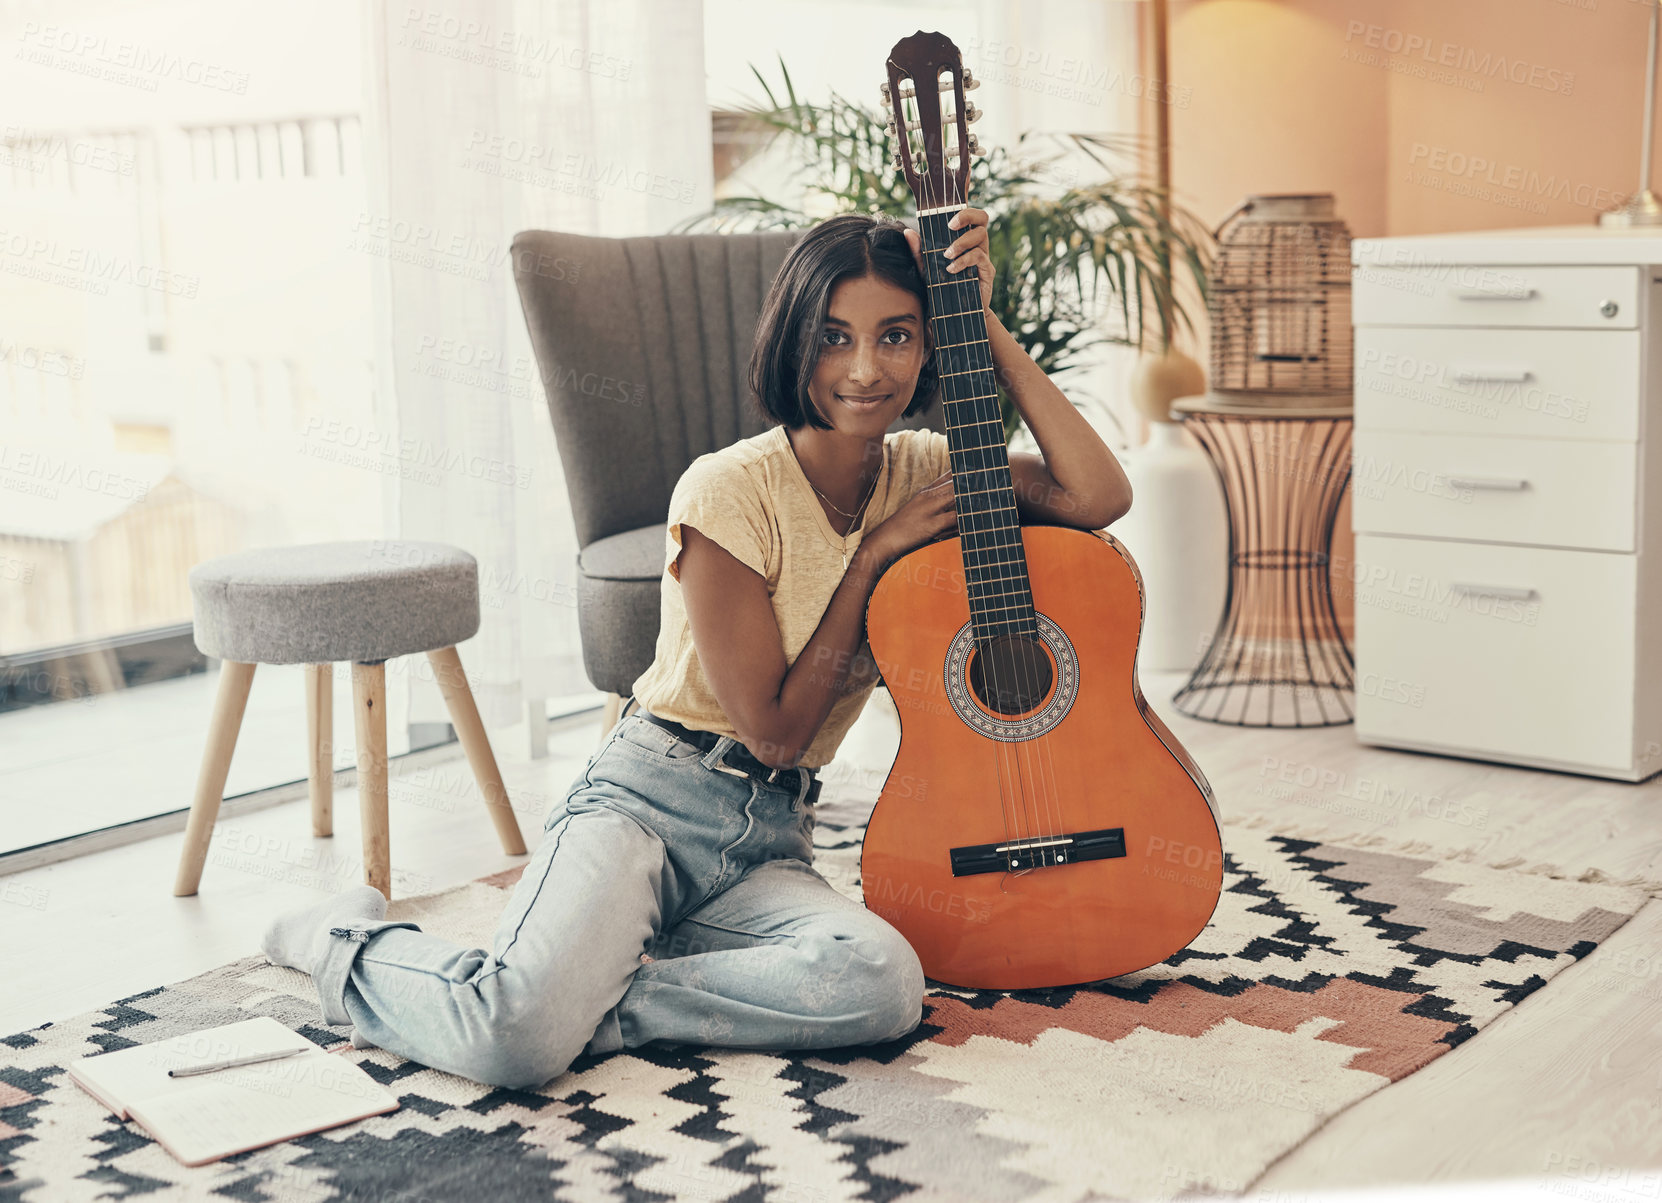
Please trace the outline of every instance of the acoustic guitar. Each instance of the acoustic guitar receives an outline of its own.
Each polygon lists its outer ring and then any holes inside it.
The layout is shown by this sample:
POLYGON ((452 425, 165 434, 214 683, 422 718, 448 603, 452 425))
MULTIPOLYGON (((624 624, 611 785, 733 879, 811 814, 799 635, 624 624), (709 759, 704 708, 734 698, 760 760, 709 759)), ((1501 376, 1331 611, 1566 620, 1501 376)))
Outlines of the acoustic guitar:
POLYGON ((967 988, 1037 988, 1105 980, 1158 963, 1185 947, 1205 928, 1221 895, 1223 856, 1215 803, 1206 778, 1176 738, 1146 705, 1135 672, 1145 596, 1136 565, 1122 544, 1103 530, 1020 524, 976 271, 948 274, 941 252, 958 236, 945 225, 968 195, 969 155, 979 150, 966 125, 979 114, 964 96, 978 85, 948 37, 921 31, 893 47, 883 92, 899 147, 897 161, 916 199, 955 494, 957 532, 903 555, 880 578, 866 608, 868 642, 899 712, 903 737, 865 835, 860 870, 866 904, 905 935, 936 982, 967 988))

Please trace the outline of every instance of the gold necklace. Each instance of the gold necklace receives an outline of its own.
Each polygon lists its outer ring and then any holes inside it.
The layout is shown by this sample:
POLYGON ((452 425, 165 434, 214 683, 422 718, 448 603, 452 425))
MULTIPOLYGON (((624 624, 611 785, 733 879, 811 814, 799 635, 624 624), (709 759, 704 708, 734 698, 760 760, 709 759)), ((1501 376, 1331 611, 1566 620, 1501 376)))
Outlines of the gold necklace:
MULTIPOLYGON (((800 464, 800 459, 795 456, 794 446, 787 437, 787 442, 803 476, 815 493, 820 497, 839 514, 851 520, 850 533, 853 529, 852 522, 869 501, 878 479, 882 476, 883 470, 886 465, 887 447, 885 442, 883 450, 884 461, 875 475, 866 495, 853 515, 841 510, 813 484, 800 464)), ((846 532, 842 537, 842 543, 839 549, 842 559, 843 570, 847 571, 848 563, 847 542, 848 536, 846 532)))

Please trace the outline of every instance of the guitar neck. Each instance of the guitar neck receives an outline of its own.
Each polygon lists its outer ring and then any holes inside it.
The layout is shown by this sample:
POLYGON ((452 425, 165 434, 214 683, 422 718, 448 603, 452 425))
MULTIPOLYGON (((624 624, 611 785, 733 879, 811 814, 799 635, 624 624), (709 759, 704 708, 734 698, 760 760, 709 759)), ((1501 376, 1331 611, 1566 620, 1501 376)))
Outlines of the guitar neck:
POLYGON ((930 321, 940 379, 968 601, 977 642, 1005 633, 1036 634, 1036 623, 991 351, 982 310, 977 269, 971 268, 952 274, 941 252, 962 232, 946 228, 957 209, 923 211, 918 217, 930 303, 930 321))

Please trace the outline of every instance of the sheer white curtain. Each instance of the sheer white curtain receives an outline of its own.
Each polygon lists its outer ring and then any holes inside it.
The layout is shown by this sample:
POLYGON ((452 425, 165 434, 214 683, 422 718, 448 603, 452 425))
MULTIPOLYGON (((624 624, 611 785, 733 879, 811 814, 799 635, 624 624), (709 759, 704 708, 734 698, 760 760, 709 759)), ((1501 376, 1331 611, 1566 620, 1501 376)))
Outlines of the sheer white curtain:
MULTIPOLYGON (((972 97, 986 115, 977 127, 982 143, 1015 149, 1019 134, 1105 134, 1117 139, 1138 136, 1151 120, 1150 85, 1139 68, 1138 2, 1129 0, 974 0, 977 31, 960 46, 965 62, 983 83, 972 97)), ((1075 400, 1111 449, 1142 442, 1141 420, 1127 393, 1127 382, 1138 356, 1133 349, 1104 343, 1081 355, 1079 369, 1058 379, 1059 387, 1075 400)), ((1063 155, 1046 175, 1045 183, 1060 189, 1103 179, 1104 170, 1078 151, 1063 155)), ((1029 138, 1031 153, 1060 153, 1063 143, 1029 138)), ((1104 331, 1124 332, 1114 306, 1104 306, 1104 331)), ((1023 426, 1012 445, 1024 450, 1037 450, 1030 433, 1023 426)), ((1119 171, 1134 176, 1141 164, 1127 156, 1114 164, 1119 171)))
MULTIPOLYGON (((488 0, 443 6, 368 0, 364 142, 369 203, 356 232, 376 259, 378 427, 397 431, 399 473, 386 479, 387 528, 401 538, 445 541, 464 547, 480 561, 482 623, 479 634, 459 649, 486 724, 498 728, 518 723, 547 698, 593 691, 583 671, 576 616, 576 546, 565 483, 508 256, 513 234, 532 227, 613 236, 661 233, 711 203, 712 150, 704 74, 702 5, 695 0, 488 0)), ((412 723, 445 721, 443 701, 417 656, 402 679, 412 723)))

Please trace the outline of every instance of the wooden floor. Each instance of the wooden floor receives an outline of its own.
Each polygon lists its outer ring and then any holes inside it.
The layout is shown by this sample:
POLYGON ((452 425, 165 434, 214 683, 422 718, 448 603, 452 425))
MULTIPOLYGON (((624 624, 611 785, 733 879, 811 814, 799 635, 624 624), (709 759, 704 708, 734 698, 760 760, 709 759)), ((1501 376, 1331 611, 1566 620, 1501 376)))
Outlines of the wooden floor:
MULTIPOLYGON (((1207 774, 1226 822, 1248 822, 1275 831, 1472 860, 1546 874, 1643 885, 1657 898, 1602 946, 1466 1044, 1339 1115, 1274 1166, 1255 1186, 1275 1198, 1348 1187, 1455 1183, 1521 1177, 1546 1182, 1561 1195, 1622 1201, 1654 1199, 1662 1160, 1662 779, 1635 785, 1361 746, 1349 726, 1291 731, 1226 727, 1187 719, 1166 703, 1180 678, 1144 673, 1144 693, 1207 774)), ((175 834, 0 878, 0 1033, 16 1032, 252 954, 269 916, 361 880, 355 796, 345 788, 337 793, 335 837, 313 839, 305 798, 219 823, 198 895, 175 899, 170 890, 181 837, 175 834)), ((502 854, 460 753, 453 760, 395 772, 390 784, 394 897, 439 890, 524 861, 502 854)), ((577 778, 599 735, 598 713, 555 727, 547 760, 516 759, 523 732, 492 733, 529 847, 540 841, 542 817, 577 778)), ((873 802, 897 748, 897 720, 879 691, 826 771, 822 806, 828 820, 856 818, 873 802)), ((62 766, 62 788, 73 789, 73 765, 62 766)))

